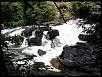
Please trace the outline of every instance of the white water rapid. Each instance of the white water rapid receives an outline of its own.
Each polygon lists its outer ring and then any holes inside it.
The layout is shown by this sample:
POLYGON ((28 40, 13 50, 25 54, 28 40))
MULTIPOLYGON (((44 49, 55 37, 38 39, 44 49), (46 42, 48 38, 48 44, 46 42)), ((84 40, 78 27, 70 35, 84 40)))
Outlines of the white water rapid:
POLYGON ((24 37, 24 40, 21 46, 22 47, 27 47, 28 45, 27 39, 28 38, 24 37))
MULTIPOLYGON (((57 29, 59 32, 59 36, 58 36, 52 41, 46 39, 44 35, 43 34, 42 41, 42 46, 34 46, 28 47, 28 43, 26 39, 28 39, 24 37, 24 40, 21 46, 21 48, 25 48, 22 50, 22 53, 29 54, 27 55, 31 55, 33 54, 37 56, 38 57, 34 57, 34 61, 39 62, 43 62, 46 64, 44 65, 49 65, 51 66, 50 60, 51 62, 52 58, 55 58, 61 54, 63 50, 63 47, 66 45, 74 45, 78 42, 82 42, 84 41, 80 41, 78 37, 78 35, 82 33, 83 29, 80 27, 81 28, 77 28, 77 24, 76 23, 81 19, 77 19, 75 20, 70 20, 66 23, 68 24, 64 23, 64 24, 52 27, 52 29, 57 29), (47 52, 46 53, 46 54, 42 56, 39 56, 37 52, 38 52, 39 48, 40 49, 47 52)), ((19 32, 23 32, 21 31, 25 30, 20 28, 15 31, 9 34, 12 36, 15 34, 22 34, 19 32)), ((35 37, 35 30, 34 32, 33 30, 32 35, 30 38, 35 37)), ((13 31, 11 30, 6 30, 6 32, 3 30, 2 31, 3 34, 7 32, 13 31)), ((45 36, 47 33, 47 31, 44 31, 45 36)))
MULTIPOLYGON (((38 57, 36 57, 33 59, 37 62, 44 62, 46 66, 47 65, 50 65, 51 66, 50 60, 51 62, 52 58, 55 58, 61 54, 63 50, 63 47, 66 45, 74 45, 78 42, 82 42, 84 41, 80 41, 78 37, 79 33, 80 35, 83 30, 80 26, 80 28, 77 28, 77 24, 75 23, 77 23, 79 19, 76 20, 69 20, 66 25, 66 23, 65 23, 61 25, 55 26, 51 29, 57 29, 59 32, 59 36, 56 37, 53 41, 53 42, 49 40, 46 39, 44 35, 43 34, 42 42, 42 46, 36 46, 28 47, 23 50, 22 49, 22 53, 25 53, 30 55, 33 54, 37 56, 38 57), (40 49, 47 52, 45 55, 41 56, 39 56, 37 52, 39 49, 40 49)), ((47 31, 45 31, 44 34, 47 34, 47 31)))
POLYGON ((29 37, 31 38, 35 38, 36 37, 35 34, 36 30, 35 30, 33 31, 32 32, 32 36, 29 37))

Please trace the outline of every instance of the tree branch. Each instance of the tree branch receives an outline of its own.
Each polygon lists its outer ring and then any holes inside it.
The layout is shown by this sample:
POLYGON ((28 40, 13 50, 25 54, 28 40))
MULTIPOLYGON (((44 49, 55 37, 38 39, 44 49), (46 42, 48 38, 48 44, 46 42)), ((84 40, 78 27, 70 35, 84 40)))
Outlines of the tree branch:
POLYGON ((62 18, 66 24, 67 24, 61 12, 61 11, 55 2, 56 1, 53 1, 55 5, 59 11, 62 18))

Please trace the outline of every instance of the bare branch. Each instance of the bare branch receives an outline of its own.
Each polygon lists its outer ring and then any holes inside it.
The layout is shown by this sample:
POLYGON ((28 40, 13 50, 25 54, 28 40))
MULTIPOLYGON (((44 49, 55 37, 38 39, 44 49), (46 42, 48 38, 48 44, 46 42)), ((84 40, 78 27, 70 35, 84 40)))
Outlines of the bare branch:
POLYGON ((53 1, 55 5, 59 11, 61 16, 66 24, 67 24, 61 12, 61 11, 55 2, 56 1, 53 1))

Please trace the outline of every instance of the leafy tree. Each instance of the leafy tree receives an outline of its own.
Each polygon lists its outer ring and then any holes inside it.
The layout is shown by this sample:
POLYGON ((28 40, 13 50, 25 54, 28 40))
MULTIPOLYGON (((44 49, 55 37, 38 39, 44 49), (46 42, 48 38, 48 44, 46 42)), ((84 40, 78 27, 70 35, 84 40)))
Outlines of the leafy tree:
POLYGON ((23 9, 23 5, 22 2, 1 2, 2 18, 2 24, 3 22, 4 26, 9 27, 14 27, 24 25, 23 12, 22 7, 23 9))
POLYGON ((35 1, 35 4, 32 6, 34 9, 31 8, 27 9, 27 13, 28 19, 30 23, 37 22, 44 22, 54 20, 56 17, 56 10, 54 10, 55 8, 55 6, 47 3, 47 1, 40 1, 42 2, 35 1))
POLYGON ((20 1, 16 2, 1 2, 2 18, 2 24, 4 24, 4 26, 8 27, 12 27, 10 28, 14 27, 26 25, 31 25, 35 23, 36 22, 42 22, 51 21, 55 19, 56 19, 56 9, 54 5, 52 4, 47 3, 47 1, 39 1, 41 2, 35 1, 20 1))

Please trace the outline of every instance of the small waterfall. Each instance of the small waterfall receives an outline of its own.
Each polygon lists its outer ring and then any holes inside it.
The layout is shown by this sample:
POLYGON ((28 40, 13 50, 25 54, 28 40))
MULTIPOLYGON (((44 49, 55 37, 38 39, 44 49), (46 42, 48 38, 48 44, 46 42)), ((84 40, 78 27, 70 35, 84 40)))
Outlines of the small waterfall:
POLYGON ((42 46, 45 46, 48 42, 48 41, 45 36, 46 34, 47 36, 47 32, 49 31, 44 31, 44 33, 45 35, 43 35, 42 40, 42 46))
POLYGON ((27 47, 28 46, 28 42, 26 37, 24 37, 24 40, 21 46, 22 47, 27 47))
MULTIPOLYGON (((24 37, 24 41, 23 42, 21 46, 22 47, 27 47, 28 46, 28 42, 26 37, 24 37)), ((32 31, 32 35, 29 37, 28 38, 28 39, 35 38, 36 37, 35 33, 36 31, 37 30, 32 31)), ((22 35, 24 36, 24 34, 22 35)))
POLYGON ((35 38, 37 36, 35 34, 36 30, 35 30, 33 31, 32 32, 32 36, 29 37, 31 38, 35 38))
MULTIPOLYGON (((74 45, 78 42, 80 42, 79 38, 78 37, 79 34, 82 33, 83 29, 80 27, 81 28, 77 28, 77 24, 76 26, 77 20, 71 20, 67 22, 67 24, 64 23, 64 24, 52 27, 52 29, 55 29, 59 31, 59 36, 55 37, 55 39, 51 40, 47 39, 45 35, 47 35, 48 31, 45 31, 43 32, 44 34, 41 40, 42 40, 42 45, 40 46, 34 46, 30 47, 29 46, 30 50, 26 48, 27 49, 22 50, 23 53, 30 54, 35 54, 33 55, 37 54, 35 55, 38 56, 33 59, 37 62, 43 62, 46 64, 44 65, 49 65, 51 66, 50 60, 51 62, 52 58, 55 58, 59 56, 59 54, 60 56, 63 50, 63 47, 66 45, 74 45), (39 49, 43 51, 46 51, 46 54, 42 56, 39 56, 37 52, 38 52, 39 49)), ((37 37, 33 35, 35 35, 35 32, 32 32, 32 36, 30 37, 37 37)), ((26 37, 22 45, 24 48, 25 44, 24 45, 25 41, 27 41, 26 39, 26 37)))

